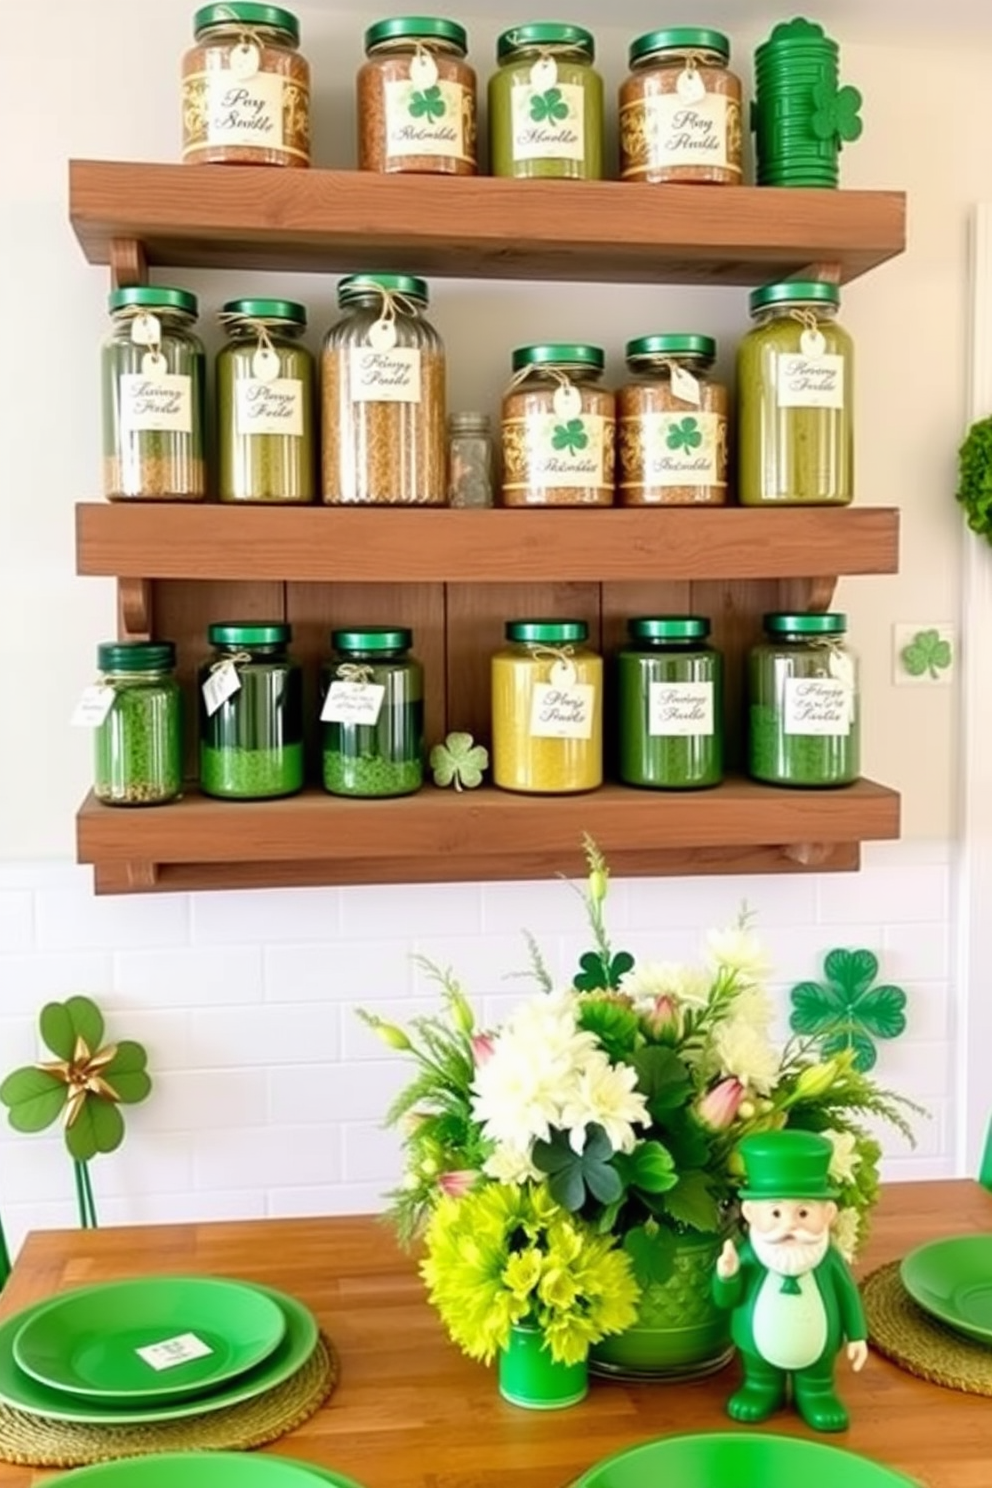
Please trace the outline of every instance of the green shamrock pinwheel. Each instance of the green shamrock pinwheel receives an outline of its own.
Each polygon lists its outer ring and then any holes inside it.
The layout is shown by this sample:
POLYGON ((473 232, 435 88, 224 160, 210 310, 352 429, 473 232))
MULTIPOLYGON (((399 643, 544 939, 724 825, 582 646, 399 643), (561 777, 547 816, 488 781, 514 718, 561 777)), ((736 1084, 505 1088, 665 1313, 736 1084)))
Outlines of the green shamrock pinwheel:
POLYGON ((790 994, 793 1006, 790 1022, 793 1031, 818 1042, 824 1060, 850 1050, 855 1068, 863 1072, 871 1069, 878 1059, 874 1039, 895 1039, 906 1029, 906 993, 895 985, 873 985, 879 969, 877 957, 869 949, 848 950, 839 948, 830 951, 824 958, 824 983, 804 982, 794 987, 790 994))
POLYGON ((816 138, 825 141, 835 138, 839 141, 850 142, 856 141, 863 132, 863 123, 858 114, 863 101, 861 93, 851 85, 837 88, 831 83, 819 82, 811 89, 815 110, 810 121, 810 128, 816 138))
POLYGON ((696 418, 690 416, 683 419, 669 428, 666 441, 668 448, 674 451, 681 449, 688 451, 699 447, 702 443, 703 436, 696 418))
POLYGON ((530 116, 533 122, 552 122, 561 121, 567 118, 569 114, 569 108, 562 96, 561 90, 555 86, 542 93, 537 93, 532 96, 530 102, 530 116))
POLYGON ((939 672, 950 667, 952 660, 952 651, 950 643, 941 637, 937 629, 927 629, 916 632, 910 644, 903 648, 900 654, 903 665, 907 673, 915 678, 927 674, 932 681, 940 681, 939 672))
POLYGON ((589 440, 581 418, 575 418, 564 424, 560 424, 555 427, 552 439, 552 447, 557 450, 568 450, 574 453, 586 448, 589 440))
POLYGON ((422 91, 415 91, 412 95, 409 106, 409 113, 415 118, 425 118, 429 120, 441 119, 446 111, 446 105, 439 86, 435 84, 422 91))
POLYGON ((457 791, 477 788, 482 782, 482 777, 489 764, 489 755, 484 746, 475 745, 471 734, 457 731, 447 734, 444 744, 437 745, 431 750, 429 761, 435 784, 439 787, 447 787, 453 783, 457 791))

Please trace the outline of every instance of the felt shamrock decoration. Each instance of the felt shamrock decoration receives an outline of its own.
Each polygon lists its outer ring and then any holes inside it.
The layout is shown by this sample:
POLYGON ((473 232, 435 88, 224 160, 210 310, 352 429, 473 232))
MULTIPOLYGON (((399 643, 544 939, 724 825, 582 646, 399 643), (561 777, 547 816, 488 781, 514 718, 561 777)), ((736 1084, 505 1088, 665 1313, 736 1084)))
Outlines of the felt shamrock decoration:
POLYGON ((476 788, 481 784, 483 773, 489 766, 489 753, 482 745, 475 745, 471 734, 455 731, 447 735, 444 744, 439 744, 432 749, 429 758, 435 784, 439 787, 446 787, 454 783, 456 790, 476 788))
POLYGON ((815 107, 810 123, 813 136, 824 141, 836 138, 840 142, 853 142, 859 138, 863 130, 863 122, 858 114, 863 101, 860 91, 850 85, 838 88, 829 82, 817 82, 812 89, 812 96, 815 107))
POLYGON ((926 629, 917 632, 909 645, 903 648, 900 654, 903 665, 908 674, 915 677, 920 677, 927 673, 931 681, 940 681, 939 672, 950 667, 952 660, 952 652, 950 643, 941 637, 937 629, 926 629))
POLYGON ((863 1072, 872 1068, 878 1059, 874 1039, 895 1039, 906 1030, 906 994, 901 988, 891 985, 873 986, 880 967, 876 956, 867 949, 849 950, 839 948, 830 951, 824 958, 824 983, 806 982, 795 986, 790 993, 793 1006, 790 1022, 792 1031, 818 1041, 824 1061, 847 1050, 852 1050, 854 1068, 863 1072))

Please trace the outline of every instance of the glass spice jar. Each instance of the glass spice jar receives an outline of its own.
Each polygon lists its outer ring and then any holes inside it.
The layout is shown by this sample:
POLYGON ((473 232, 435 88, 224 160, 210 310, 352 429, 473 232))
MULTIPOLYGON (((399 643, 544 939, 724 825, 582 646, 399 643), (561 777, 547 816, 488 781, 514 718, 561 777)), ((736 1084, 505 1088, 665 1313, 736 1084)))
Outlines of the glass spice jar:
POLYGON ((621 505, 721 505, 727 501, 728 432, 727 427, 728 394, 725 386, 707 376, 716 356, 716 342, 709 336, 693 334, 646 335, 626 343, 626 365, 638 380, 621 388, 617 394, 619 473, 618 494, 621 505))
POLYGON ((448 420, 448 467, 449 475, 448 496, 449 506, 456 508, 488 508, 493 506, 493 445, 488 415, 474 412, 450 413, 448 420))
POLYGON ((282 622, 212 623, 207 634, 214 653, 200 670, 200 787, 206 795, 232 799, 258 799, 287 796, 301 790, 304 780, 302 681, 300 665, 287 654, 292 626, 282 622))
POLYGON ((846 616, 838 613, 789 615, 774 612, 764 617, 765 640, 752 648, 749 658, 749 771, 756 779, 782 786, 827 787, 847 784, 857 779, 860 772, 860 704, 857 660, 845 644, 846 616))
POLYGON ((706 28, 680 27, 646 33, 633 41, 628 52, 631 74, 620 88, 620 179, 663 183, 740 184, 742 175, 742 90, 739 78, 729 70, 730 41, 723 33, 706 28))
POLYGON ((150 806, 176 800, 182 793, 182 697, 175 673, 176 649, 171 642, 112 642, 97 647, 100 686, 111 691, 114 697, 104 718, 94 731, 94 795, 103 803, 120 806, 150 806))
POLYGON ((750 294, 750 308, 755 324, 739 343, 737 369, 738 500, 744 505, 793 504, 847 505, 853 499, 853 342, 835 318, 840 298, 838 286, 828 282, 796 280, 763 286, 750 294))
POLYGON ((466 60, 467 36, 464 27, 447 19, 428 17, 398 17, 377 22, 365 32, 366 62, 358 72, 357 88, 359 169, 384 173, 401 172, 462 175, 476 174, 476 75, 466 60))
POLYGON ((423 314, 429 300, 425 280, 404 275, 376 273, 350 276, 338 284, 338 303, 344 314, 325 337, 322 354, 322 498, 327 504, 444 505, 447 499, 447 479, 445 357, 441 340, 423 314))
POLYGON ((503 506, 610 506, 614 499, 615 401, 613 393, 596 386, 606 364, 603 349, 591 345, 554 343, 520 347, 512 353, 513 378, 503 398, 501 428, 503 462, 502 501, 503 506))
POLYGON ((722 779, 722 656, 706 643, 711 628, 708 619, 694 616, 639 617, 628 621, 629 643, 617 653, 617 701, 619 720, 619 778, 629 785, 666 789, 693 789, 717 785, 722 779))
POLYGON ((107 299, 113 328, 103 345, 101 360, 103 425, 104 491, 109 500, 197 501, 205 498, 204 417, 205 354, 202 344, 192 329, 198 314, 197 296, 185 290, 153 286, 130 286, 112 291, 107 299))
POLYGON ((299 341, 307 326, 306 308, 289 300, 241 299, 225 303, 221 316, 229 342, 218 354, 216 366, 218 497, 223 502, 308 503, 315 498, 314 368, 312 354, 299 341))
POLYGON ((507 645, 493 656, 491 667, 492 699, 492 760, 494 785, 512 792, 555 794, 592 790, 602 784, 603 663, 601 657, 587 645, 589 628, 585 621, 548 619, 508 621, 505 630, 507 645))
POLYGON ((501 177, 599 179, 603 176, 604 103, 602 78, 594 67, 595 45, 593 36, 581 26, 546 22, 519 25, 501 34, 497 43, 498 70, 489 79, 488 97, 491 174, 501 177))
POLYGON ((395 797, 417 792, 424 781, 424 735, 423 670, 420 662, 409 654, 413 636, 410 629, 366 626, 358 629, 331 632, 332 657, 321 670, 321 700, 323 784, 334 795, 361 797, 395 797))
POLYGON ((198 9, 193 16, 195 44, 183 58, 183 162, 192 164, 219 163, 300 167, 310 166, 310 73, 307 61, 299 52, 300 26, 294 14, 274 5, 228 0, 198 9))

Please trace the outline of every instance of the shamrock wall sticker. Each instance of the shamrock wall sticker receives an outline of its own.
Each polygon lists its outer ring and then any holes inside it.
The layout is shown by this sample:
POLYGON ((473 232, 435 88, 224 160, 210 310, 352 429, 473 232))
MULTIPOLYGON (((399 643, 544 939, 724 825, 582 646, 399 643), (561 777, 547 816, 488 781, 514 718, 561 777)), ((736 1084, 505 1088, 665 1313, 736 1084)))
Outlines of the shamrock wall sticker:
POLYGON ((561 121, 567 118, 570 110, 564 100, 560 89, 555 86, 542 93, 535 93, 530 99, 530 115, 533 122, 552 122, 561 121))
POLYGON ((581 418, 570 419, 566 424, 560 424, 555 427, 552 439, 552 447, 557 450, 568 450, 574 453, 586 448, 589 442, 589 438, 586 432, 581 418))
POLYGON ((819 1042, 823 1059, 851 1049, 855 1068, 865 1072, 875 1065, 878 1056, 874 1039, 895 1039, 906 1030, 906 992, 894 985, 873 985, 879 969, 877 957, 867 949, 848 950, 839 948, 829 951, 824 959, 824 982, 803 982, 793 988, 790 995, 793 1006, 790 1022, 793 1031, 819 1042))
POLYGON ((940 681, 940 672, 950 667, 952 662, 952 650, 950 642, 942 637, 937 629, 925 629, 916 632, 910 643, 901 649, 900 656, 905 672, 914 677, 928 676, 931 681, 940 681))
POLYGON ((476 788, 481 784, 483 773, 489 764, 489 755, 484 746, 475 745, 472 734, 454 731, 447 735, 444 744, 436 745, 430 752, 429 761, 435 784, 439 787, 447 787, 453 783, 457 791, 476 788))

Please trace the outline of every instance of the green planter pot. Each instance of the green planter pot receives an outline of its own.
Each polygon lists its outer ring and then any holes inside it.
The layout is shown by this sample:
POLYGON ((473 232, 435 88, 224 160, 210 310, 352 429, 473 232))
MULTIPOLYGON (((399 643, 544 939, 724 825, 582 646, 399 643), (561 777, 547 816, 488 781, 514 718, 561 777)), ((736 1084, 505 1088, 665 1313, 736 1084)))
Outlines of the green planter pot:
POLYGON ((729 1312, 718 1309, 711 1298, 711 1281, 724 1236, 698 1235, 679 1237, 674 1273, 664 1283, 651 1283, 641 1297, 638 1322, 624 1333, 606 1338, 590 1350, 590 1369, 593 1374, 634 1379, 684 1380, 705 1376, 722 1368, 732 1356, 729 1312))
POLYGON ((545 1347, 542 1333, 536 1328, 518 1325, 512 1329, 509 1345, 499 1356, 499 1390, 504 1399, 517 1406, 539 1410, 561 1409, 579 1403, 588 1394, 588 1367, 586 1359, 575 1365, 562 1364, 554 1360, 549 1350, 545 1347))

